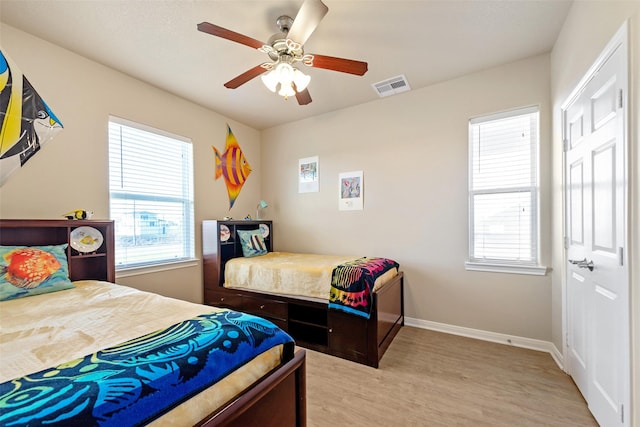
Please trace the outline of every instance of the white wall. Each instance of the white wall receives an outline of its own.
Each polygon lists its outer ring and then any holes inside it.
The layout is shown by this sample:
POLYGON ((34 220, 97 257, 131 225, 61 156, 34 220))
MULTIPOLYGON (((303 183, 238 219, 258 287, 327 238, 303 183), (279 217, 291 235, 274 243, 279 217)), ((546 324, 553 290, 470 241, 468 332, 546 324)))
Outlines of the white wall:
POLYGON ((470 117, 530 105, 539 105, 541 113, 541 177, 542 261, 550 263, 550 151, 549 56, 543 55, 347 109, 262 131, 263 198, 271 205, 265 212, 274 222, 276 250, 315 252, 389 257, 398 261, 405 273, 405 293, 406 315, 413 318, 547 341, 551 340, 551 277, 465 271, 464 266, 468 251, 467 205, 468 121, 470 117), (364 211, 338 211, 338 173, 359 170, 364 171, 364 211), (320 189, 318 193, 298 194, 297 189, 298 158, 319 155, 320 189))
POLYGON ((629 115, 630 119, 629 152, 630 177, 629 220, 629 254, 631 263, 632 331, 632 413, 633 421, 631 425, 640 426, 640 349, 640 255, 640 151, 637 146, 640 139, 640 107, 640 1, 575 1, 551 54, 551 66, 553 117, 553 252, 553 299, 552 311, 553 341, 558 348, 562 348, 562 294, 565 274, 564 255, 562 244, 562 140, 560 107, 625 20, 629 21, 630 37, 630 73, 629 115))
MULTIPOLYGON (((96 219, 109 218, 107 117, 111 114, 191 138, 194 149, 195 188, 196 256, 201 257, 201 220, 231 215, 238 218, 253 212, 260 197, 261 154, 259 133, 250 127, 231 121, 220 115, 120 73, 2 23, 0 30, 1 48, 17 65, 63 123, 64 129, 0 188, 0 218, 60 218, 61 214, 77 208, 94 210, 96 219), (222 180, 214 181, 214 156, 211 145, 223 150, 227 133, 226 123, 230 124, 253 170, 230 214, 226 188, 222 180)), ((201 263, 190 267, 158 273, 116 279, 120 283, 195 302, 202 302, 202 272, 201 263)))

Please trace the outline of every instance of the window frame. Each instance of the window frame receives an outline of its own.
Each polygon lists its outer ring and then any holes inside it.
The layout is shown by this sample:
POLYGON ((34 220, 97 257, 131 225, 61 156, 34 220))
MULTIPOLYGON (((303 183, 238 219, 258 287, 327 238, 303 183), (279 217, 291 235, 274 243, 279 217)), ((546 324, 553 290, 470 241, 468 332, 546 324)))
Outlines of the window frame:
MULTIPOLYGON (((153 260, 120 264, 116 264, 116 271, 119 277, 178 268, 194 265, 197 260, 195 256, 195 219, 194 196, 194 167, 193 144, 190 138, 174 134, 167 131, 115 116, 109 115, 107 134, 108 138, 108 186, 110 216, 114 219, 112 200, 132 200, 177 203, 181 204, 185 224, 180 228, 180 232, 183 237, 182 248, 182 256, 175 258, 158 258, 153 260), (187 171, 182 176, 188 180, 181 185, 187 188, 183 190, 183 197, 178 197, 174 195, 161 195, 149 196, 149 194, 112 190, 111 185, 112 174, 111 155, 111 123, 119 126, 123 126, 164 138, 169 138, 184 145, 180 150, 188 150, 188 158, 182 158, 181 163, 189 162, 187 171)), ((115 251, 117 260, 118 241, 116 233, 115 251)), ((116 222, 114 229, 117 234, 118 227, 116 222)))
POLYGON ((538 105, 533 105, 470 118, 468 124, 468 244, 468 258, 464 265, 466 270, 538 275, 545 275, 547 271, 546 267, 540 265, 540 135, 540 109, 538 105), (474 139, 473 130, 475 125, 503 119, 507 119, 533 113, 537 114, 536 122, 531 134, 533 140, 530 144, 531 168, 531 184, 522 186, 508 186, 488 188, 473 190, 474 176, 474 139), (474 197, 478 195, 486 195, 506 193, 530 193, 531 209, 531 224, 530 228, 531 250, 531 260, 521 260, 494 258, 481 258, 475 256, 475 212, 474 197))

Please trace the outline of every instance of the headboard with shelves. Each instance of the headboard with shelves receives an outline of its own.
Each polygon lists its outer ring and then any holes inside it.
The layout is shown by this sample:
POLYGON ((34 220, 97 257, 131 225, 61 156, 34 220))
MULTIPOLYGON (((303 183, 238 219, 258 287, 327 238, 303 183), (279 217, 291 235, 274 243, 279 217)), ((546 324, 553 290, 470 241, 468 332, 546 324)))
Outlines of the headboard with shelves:
POLYGON ((114 221, 104 220, 58 220, 0 219, 0 245, 23 246, 35 246, 69 244, 67 248, 67 257, 71 281, 82 280, 99 280, 115 282, 114 228, 114 221), (70 244, 72 231, 81 226, 92 227, 99 231, 103 237, 103 244, 92 253, 82 253, 72 248, 70 244))
POLYGON ((203 237, 203 248, 204 278, 205 288, 208 286, 222 286, 224 283, 224 267, 227 261, 233 258, 243 257, 242 246, 237 235, 237 230, 254 230, 262 227, 264 240, 267 247, 268 252, 273 252, 273 225, 271 220, 205 220, 202 227, 203 237))

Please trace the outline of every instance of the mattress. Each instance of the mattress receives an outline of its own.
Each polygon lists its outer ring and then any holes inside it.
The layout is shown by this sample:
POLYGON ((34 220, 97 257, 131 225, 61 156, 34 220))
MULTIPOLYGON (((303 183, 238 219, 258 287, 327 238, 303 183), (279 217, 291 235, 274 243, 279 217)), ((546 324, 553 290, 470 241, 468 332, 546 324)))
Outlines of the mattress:
MULTIPOLYGON (((65 363, 98 351, 207 313, 224 311, 220 309, 169 298, 106 282, 90 281, 73 282, 76 288, 47 294, 0 302, 0 358, 0 383, 65 363)), ((263 353, 222 380, 166 413, 156 420, 154 424, 166 426, 191 424, 203 418, 228 401, 280 364, 284 353, 283 345, 278 345, 263 353)))
MULTIPOLYGON (((335 267, 346 262, 353 261, 359 257, 351 256, 307 254, 283 252, 270 252, 265 255, 247 258, 240 257, 229 260, 225 266, 225 287, 242 289, 286 295, 307 297, 328 300, 330 295, 332 273, 335 267)), ((375 291, 397 275, 397 269, 395 268, 386 272, 375 281, 373 291, 375 291)))

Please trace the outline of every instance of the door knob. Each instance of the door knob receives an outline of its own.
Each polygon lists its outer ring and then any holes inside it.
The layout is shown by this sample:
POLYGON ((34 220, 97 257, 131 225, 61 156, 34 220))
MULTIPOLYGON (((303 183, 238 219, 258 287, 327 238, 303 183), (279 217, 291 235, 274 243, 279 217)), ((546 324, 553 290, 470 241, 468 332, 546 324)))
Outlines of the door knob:
POLYGON ((585 261, 579 263, 576 265, 580 268, 587 268, 591 271, 593 271, 594 267, 594 264, 592 260, 591 260, 587 262, 585 258, 585 261))
POLYGON ((580 268, 586 268, 593 272, 594 267, 594 264, 592 260, 587 261, 586 257, 582 260, 573 260, 569 259, 569 263, 576 265, 580 268))

